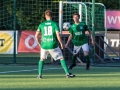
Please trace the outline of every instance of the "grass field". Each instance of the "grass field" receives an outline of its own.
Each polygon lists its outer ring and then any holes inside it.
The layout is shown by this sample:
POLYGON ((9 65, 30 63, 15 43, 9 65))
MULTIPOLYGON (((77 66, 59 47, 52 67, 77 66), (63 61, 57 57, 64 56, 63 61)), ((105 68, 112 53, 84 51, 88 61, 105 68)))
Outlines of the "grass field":
POLYGON ((87 71, 86 71, 84 66, 78 66, 74 68, 70 72, 74 73, 77 76, 74 78, 66 78, 63 70, 60 65, 46 65, 44 66, 43 75, 43 79, 38 79, 36 78, 38 73, 37 70, 37 66, 18 66, 12 65, 14 66, 10 66, 4 65, 6 66, 0 66, 0 90, 120 90, 120 68, 118 67, 91 67, 91 70, 87 71))

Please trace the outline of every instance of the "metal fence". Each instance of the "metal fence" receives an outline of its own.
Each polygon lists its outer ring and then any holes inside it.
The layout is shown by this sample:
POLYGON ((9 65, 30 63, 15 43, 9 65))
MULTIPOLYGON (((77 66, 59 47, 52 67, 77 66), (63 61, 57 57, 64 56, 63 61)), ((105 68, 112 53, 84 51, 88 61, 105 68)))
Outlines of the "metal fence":
MULTIPOLYGON (((19 43, 19 39, 22 31, 25 30, 31 30, 35 31, 40 23, 44 21, 45 20, 44 15, 45 10, 49 9, 53 11, 53 20, 57 22, 59 22, 59 1, 61 1, 61 0, 0 0, 0 30, 11 30, 18 31, 18 38, 15 39, 18 39, 18 43, 19 43)), ((37 64, 37 63, 39 59, 39 54, 33 53, 18 53, 17 55, 13 54, 15 55, 4 54, 0 54, 0 63, 3 64, 11 64, 15 63, 20 64, 37 64)), ((92 0, 63 0, 62 1, 83 2, 92 2, 92 0)), ((72 58, 68 56, 71 56, 70 52, 66 51, 65 50, 64 55, 66 60, 71 60, 69 59, 72 58)), ((69 9, 67 8, 63 8, 67 10, 66 11, 64 14, 64 22, 69 16, 69 9)), ((103 56, 98 50, 95 52, 99 53, 99 54, 102 58, 103 56)), ((66 36, 62 39, 65 41, 66 41, 67 37, 66 36)), ((71 42, 70 46, 71 50, 73 46, 71 42)), ((74 4, 73 6, 75 10, 77 10, 75 6, 74 4)), ((103 22, 100 22, 98 25, 100 24, 103 25, 103 22)), ((51 63, 50 61, 46 61, 46 63, 51 63)), ((82 53, 80 53, 81 59, 82 57, 82 53)), ((96 0, 96 2, 99 2, 99 0, 96 0)), ((88 9, 90 9, 89 11, 91 12, 91 8, 88 9)), ((50 57, 47 59, 51 59, 51 57, 50 57)), ((97 10, 96 13, 98 13, 97 10)), ((98 40, 97 37, 96 40, 98 40)), ((72 18, 71 16, 70 19, 72 18)), ((65 6, 67 6, 66 4, 65 6)), ((91 5, 89 6, 91 7, 91 5)), ((72 14, 71 12, 70 14, 72 14)), ((101 17, 100 15, 99 17, 101 17)), ((91 19, 90 17, 89 19, 91 19)), ((67 61, 69 62, 71 61, 67 61)))

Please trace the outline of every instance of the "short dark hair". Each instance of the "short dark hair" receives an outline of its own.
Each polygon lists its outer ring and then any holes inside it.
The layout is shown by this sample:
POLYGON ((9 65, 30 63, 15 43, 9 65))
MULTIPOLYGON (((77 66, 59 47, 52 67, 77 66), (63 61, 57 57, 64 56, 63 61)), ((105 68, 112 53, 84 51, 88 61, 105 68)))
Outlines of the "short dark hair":
POLYGON ((80 18, 80 15, 78 13, 74 13, 73 16, 76 15, 80 18))
POLYGON ((53 15, 51 10, 46 10, 45 13, 45 15, 52 17, 52 15, 53 15))

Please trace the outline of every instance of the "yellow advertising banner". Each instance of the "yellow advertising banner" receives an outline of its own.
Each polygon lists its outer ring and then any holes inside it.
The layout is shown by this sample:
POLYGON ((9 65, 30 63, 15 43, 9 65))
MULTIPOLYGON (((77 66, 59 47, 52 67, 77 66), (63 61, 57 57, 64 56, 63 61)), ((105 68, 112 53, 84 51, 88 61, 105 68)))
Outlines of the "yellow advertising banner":
MULTIPOLYGON (((14 31, 0 31, 0 54, 13 54, 14 53, 14 31)), ((17 36, 17 33, 16 33, 16 36, 17 36)), ((16 44, 16 47, 17 47, 17 44, 16 44)), ((16 48, 17 51, 17 48, 16 48)), ((17 39, 16 39, 17 40, 17 39)), ((17 41, 16 41, 17 42, 17 41)))

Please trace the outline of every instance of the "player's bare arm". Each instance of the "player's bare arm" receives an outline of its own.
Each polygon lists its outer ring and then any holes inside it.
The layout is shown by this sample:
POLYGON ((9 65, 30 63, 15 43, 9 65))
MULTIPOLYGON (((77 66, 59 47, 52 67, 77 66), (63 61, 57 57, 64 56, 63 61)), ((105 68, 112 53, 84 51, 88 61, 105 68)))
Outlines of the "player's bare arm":
POLYGON ((40 46, 40 41, 39 36, 40 32, 38 30, 35 35, 36 40, 40 46))
POLYGON ((64 46, 62 42, 62 39, 61 39, 59 31, 56 31, 57 38, 60 44, 62 49, 64 49, 64 46))
POLYGON ((72 34, 70 34, 70 36, 68 38, 67 42, 65 46, 67 49, 67 47, 69 43, 72 38, 72 34))
POLYGON ((90 30, 88 30, 88 32, 90 36, 92 45, 94 45, 94 39, 92 34, 90 30))

